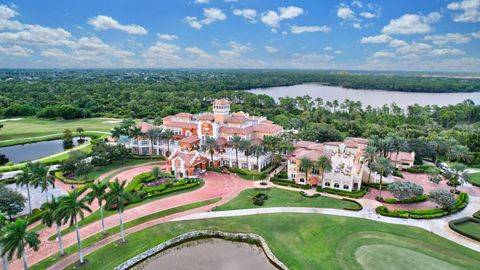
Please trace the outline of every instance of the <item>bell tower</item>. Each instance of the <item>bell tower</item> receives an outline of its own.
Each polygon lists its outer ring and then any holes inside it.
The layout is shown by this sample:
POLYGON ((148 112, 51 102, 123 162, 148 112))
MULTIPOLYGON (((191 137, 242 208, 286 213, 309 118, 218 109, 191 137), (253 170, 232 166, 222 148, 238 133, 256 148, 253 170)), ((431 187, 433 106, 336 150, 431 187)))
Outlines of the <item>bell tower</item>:
POLYGON ((223 123, 229 117, 230 111, 230 103, 228 100, 224 99, 217 99, 219 100, 214 100, 212 104, 213 106, 213 110, 215 122, 219 123, 223 123))

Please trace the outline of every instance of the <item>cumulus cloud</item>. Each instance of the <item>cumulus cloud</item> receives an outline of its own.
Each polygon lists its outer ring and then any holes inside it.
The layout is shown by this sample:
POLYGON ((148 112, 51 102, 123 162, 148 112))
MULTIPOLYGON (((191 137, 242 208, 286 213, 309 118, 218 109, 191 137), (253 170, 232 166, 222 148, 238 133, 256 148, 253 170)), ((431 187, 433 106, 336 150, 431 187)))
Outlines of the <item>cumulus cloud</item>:
POLYGON ((339 18, 346 20, 352 20, 356 19, 356 15, 354 11, 348 6, 346 4, 342 3, 337 9, 337 13, 336 13, 339 18))
POLYGON ((291 6, 287 7, 280 7, 277 12, 272 10, 262 13, 261 17, 261 21, 270 27, 274 29, 278 28, 280 24, 281 21, 285 20, 292 19, 300 15, 304 12, 302 8, 294 6, 291 6))
POLYGON ((15 45, 8 47, 4 47, 0 46, 0 55, 10 56, 15 57, 27 57, 32 55, 33 51, 30 49, 22 47, 17 45, 15 45))
POLYGON ((234 8, 233 13, 236 16, 240 16, 244 18, 248 21, 252 23, 256 23, 257 22, 256 18, 257 14, 257 11, 253 9, 235 9, 234 8))
POLYGON ((178 54, 182 49, 178 46, 173 44, 165 43, 158 40, 154 45, 148 48, 142 55, 145 60, 146 64, 150 66, 177 66, 180 62, 181 58, 178 54))
POLYGON ((451 10, 457 11, 461 11, 461 13, 456 13, 452 19, 456 22, 480 22, 480 0, 462 0, 464 1, 457 2, 453 2, 447 5, 447 8, 451 10))
POLYGON ((389 24, 383 27, 382 32, 389 35, 398 34, 406 35, 411 34, 423 34, 431 32, 432 28, 430 24, 437 22, 441 19, 442 15, 437 12, 433 12, 425 16, 414 14, 404 14, 399 18, 390 20, 389 24))
POLYGON ((197 4, 208 4, 209 2, 209 0, 195 0, 194 3, 197 4))
POLYGON ((204 8, 203 11, 204 18, 201 20, 196 17, 192 16, 189 16, 185 17, 185 19, 186 23, 190 25, 192 28, 197 29, 201 29, 204 25, 208 25, 218 21, 222 21, 227 19, 226 15, 225 15, 222 10, 215 8, 204 8))
POLYGON ((399 47, 406 46, 409 44, 406 41, 397 39, 394 39, 390 41, 389 46, 392 47, 399 47))
POLYGON ((220 50, 219 53, 220 56, 232 58, 233 57, 238 57, 244 53, 247 52, 252 51, 253 49, 250 45, 232 41, 228 43, 229 49, 220 50))
POLYGON ((23 27, 21 23, 17 21, 11 19, 18 15, 18 12, 14 9, 5 5, 0 5, 0 30, 4 29, 13 30, 19 30, 23 27))
POLYGON ((475 36, 476 33, 467 34, 455 33, 446 33, 448 34, 438 35, 429 35, 424 37, 424 40, 431 41, 432 41, 433 44, 438 45, 443 45, 448 43, 463 44, 470 42, 475 36))
POLYGON ((279 49, 271 46, 265 46, 264 48, 266 52, 271 53, 275 53, 279 51, 279 49))
POLYGON ((362 38, 361 41, 362 44, 374 43, 375 44, 387 43, 391 41, 392 39, 391 37, 385 34, 380 34, 380 35, 365 37, 362 38))
POLYGON ((95 30, 106 30, 113 29, 125 32, 129 34, 136 35, 145 35, 149 32, 146 29, 141 26, 133 24, 127 25, 123 25, 121 24, 116 20, 111 17, 103 15, 97 15, 97 16, 89 19, 88 24, 93 25, 95 30))
POLYGON ((331 51, 334 49, 332 47, 328 46, 327 46, 322 49, 325 51, 331 51))
POLYGON ((189 47, 185 48, 185 51, 189 54, 196 57, 202 58, 206 58, 210 57, 206 52, 195 46, 193 47, 189 47))
POLYGON ((290 29, 292 34, 299 34, 307 32, 328 32, 332 29, 326 26, 300 26, 292 25, 290 29))
POLYGON ((171 41, 179 38, 178 37, 178 36, 171 34, 163 34, 157 33, 157 36, 159 39, 171 41))
POLYGON ((0 42, 9 43, 13 43, 35 45, 70 45, 74 42, 71 39, 71 34, 67 31, 62 28, 53 28, 45 27, 38 25, 32 25, 28 24, 26 25, 22 25, 22 30, 17 32, 0 32, 0 42))

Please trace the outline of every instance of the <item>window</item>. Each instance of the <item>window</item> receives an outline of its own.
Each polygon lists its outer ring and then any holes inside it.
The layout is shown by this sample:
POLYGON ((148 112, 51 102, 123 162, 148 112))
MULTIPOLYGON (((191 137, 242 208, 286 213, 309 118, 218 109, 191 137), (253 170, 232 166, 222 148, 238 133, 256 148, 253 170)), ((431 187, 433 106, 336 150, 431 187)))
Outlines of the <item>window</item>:
POLYGON ((348 185, 344 185, 343 188, 343 189, 348 190, 349 188, 349 186, 348 185))
POLYGON ((334 186, 335 188, 339 188, 339 184, 337 183, 335 183, 334 186))
POLYGON ((295 179, 293 178, 295 178, 295 174, 291 174, 290 177, 291 178, 295 179))
POLYGON ((325 186, 330 187, 330 183, 329 182, 325 182, 325 186))
POLYGON ((189 131, 186 131, 185 135, 187 136, 191 136, 193 134, 189 131))
POLYGON ((305 181, 305 179, 304 178, 300 178, 299 182, 300 181, 302 183, 306 182, 305 181))

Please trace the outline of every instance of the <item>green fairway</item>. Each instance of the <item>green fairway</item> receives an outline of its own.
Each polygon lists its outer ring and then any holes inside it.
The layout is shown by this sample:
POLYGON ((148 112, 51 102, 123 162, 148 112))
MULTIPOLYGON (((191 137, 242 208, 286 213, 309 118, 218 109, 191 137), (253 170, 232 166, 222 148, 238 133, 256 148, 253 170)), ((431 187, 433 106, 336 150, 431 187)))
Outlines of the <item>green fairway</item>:
MULTIPOLYGON (((437 265, 454 268, 477 269, 480 264, 480 254, 467 248, 418 228, 402 225, 396 225, 354 218, 312 214, 281 214, 258 215, 167 223, 158 225, 138 232, 127 235, 128 244, 124 245, 111 243, 93 253, 86 256, 89 262, 83 269, 112 269, 132 257, 169 239, 189 231, 206 229, 233 232, 255 233, 263 237, 267 242, 273 253, 292 270, 325 269, 360 269, 373 267, 378 264, 374 269, 398 269, 407 265, 409 269, 431 269, 427 266, 437 265), (378 253, 379 245, 389 246, 384 256, 382 250, 378 253), (360 254, 367 250, 366 254, 358 255, 357 250, 360 254), (422 260, 421 264, 415 264, 418 260, 422 260), (393 253, 392 249, 402 251, 393 253)), ((68 269, 74 269, 71 265, 68 269)))
POLYGON ((324 196, 309 198, 302 196, 299 192, 275 188, 267 190, 262 190, 250 189, 242 191, 238 196, 226 204, 216 207, 214 211, 219 211, 254 208, 267 207, 306 207, 329 208, 358 208, 358 206, 353 202, 324 196), (252 203, 252 197, 259 193, 263 193, 268 195, 268 200, 265 201, 263 206, 259 206, 252 203))
POLYGON ((469 181, 474 184, 478 186, 480 186, 480 172, 476 173, 474 173, 470 174, 470 177, 469 181))
MULTIPOLYGON (((36 137, 57 134, 61 134, 65 129, 69 129, 75 131, 78 127, 82 127, 86 131, 94 131, 109 132, 111 128, 119 124, 120 119, 96 118, 92 118, 69 120, 49 120, 33 118, 24 118, 20 120, 1 122, 4 126, 0 132, 0 141, 36 137)), ((42 138, 47 140, 48 138, 42 138)), ((54 136, 49 139, 56 137, 54 136)))

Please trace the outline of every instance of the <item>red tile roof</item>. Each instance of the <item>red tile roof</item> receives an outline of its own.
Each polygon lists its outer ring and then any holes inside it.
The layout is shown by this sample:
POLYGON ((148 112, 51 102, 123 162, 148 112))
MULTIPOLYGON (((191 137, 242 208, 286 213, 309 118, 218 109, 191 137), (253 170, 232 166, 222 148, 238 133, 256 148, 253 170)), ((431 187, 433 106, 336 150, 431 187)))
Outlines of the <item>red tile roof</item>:
POLYGON ((245 128, 241 128, 231 127, 221 126, 219 130, 220 133, 224 133, 232 135, 238 134, 240 135, 244 135, 249 134, 253 132, 253 130, 252 126, 247 127, 245 128))
POLYGON ((275 124, 265 124, 261 123, 261 124, 253 126, 254 131, 265 133, 269 133, 271 134, 281 132, 283 129, 284 128, 280 126, 275 124))
POLYGON ((198 118, 199 120, 206 121, 214 121, 214 117, 213 114, 201 114, 203 115, 199 115, 198 118))
POLYGON ((176 128, 188 128, 192 129, 193 128, 197 128, 197 124, 196 123, 178 122, 173 121, 171 122, 164 122, 163 126, 167 127, 176 128))
POLYGON ((198 143, 200 140, 197 136, 193 135, 191 136, 186 137, 179 141, 180 143, 184 143, 191 144, 198 143))
POLYGON ((140 126, 142 132, 145 133, 150 129, 155 127, 154 125, 144 122, 142 122, 140 126))
POLYGON ((399 152, 398 157, 396 156, 396 152, 392 153, 390 153, 390 159, 391 161, 395 161, 396 158, 397 160, 398 161, 414 161, 415 159, 415 155, 410 152, 399 152))
POLYGON ((226 139, 223 137, 218 137, 216 141, 217 144, 221 146, 223 146, 227 144, 228 143, 227 139, 226 139))
POLYGON ((225 122, 230 123, 236 123, 241 124, 247 122, 247 119, 244 117, 231 117, 225 122))
POLYGON ((215 105, 227 105, 231 103, 228 100, 224 99, 216 99, 218 100, 214 100, 212 104, 215 105))
POLYGON ((174 116, 181 118, 187 118, 191 119, 193 116, 193 114, 182 112, 177 114, 174 116))

